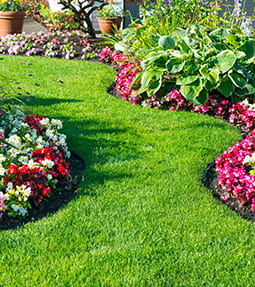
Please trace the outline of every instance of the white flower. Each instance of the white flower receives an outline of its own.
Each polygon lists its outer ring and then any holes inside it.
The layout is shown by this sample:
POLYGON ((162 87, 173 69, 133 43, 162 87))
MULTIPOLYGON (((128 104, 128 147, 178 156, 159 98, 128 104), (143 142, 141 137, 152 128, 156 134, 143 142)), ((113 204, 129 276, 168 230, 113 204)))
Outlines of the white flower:
POLYGON ((24 216, 28 213, 26 209, 15 204, 12 204, 11 207, 15 212, 18 212, 18 215, 24 216))
POLYGON ((47 179, 50 181, 53 177, 51 174, 47 174, 47 179))
POLYGON ((23 164, 27 164, 28 162, 28 156, 20 156, 18 160, 20 161, 18 162, 21 162, 23 164))
POLYGON ((5 172, 6 172, 6 170, 0 163, 0 176, 4 176, 5 172))
POLYGON ((26 123, 21 122, 20 126, 21 124, 21 127, 25 128, 29 128, 29 125, 26 123))
POLYGON ((6 190, 8 191, 12 189, 13 189, 13 183, 12 182, 8 182, 6 190))
POLYGON ((28 166, 30 169, 34 169, 33 168, 38 166, 39 165, 36 161, 35 163, 31 158, 28 162, 28 166))
POLYGON ((12 204, 11 207, 14 211, 16 211, 20 208, 19 207, 18 205, 12 204))
POLYGON ((49 119, 47 118, 43 118, 45 119, 40 120, 40 124, 43 126, 45 126, 49 125, 49 119))
POLYGON ((2 154, 0 154, 0 162, 2 162, 6 160, 6 157, 2 154))
POLYGON ((48 168, 52 168, 54 166, 54 162, 50 160, 46 159, 42 161, 42 165, 48 167, 48 168))
POLYGON ((27 133, 26 133, 24 137, 29 140, 31 140, 31 135, 27 133))
POLYGON ((54 137, 54 135, 53 130, 49 129, 47 129, 45 135, 46 133, 46 136, 50 138, 54 137))
POLYGON ((17 147, 19 147, 21 144, 21 138, 19 136, 15 135, 11 135, 7 140, 7 142, 8 142, 13 145, 17 147))
POLYGON ((61 121, 56 119, 52 119, 51 122, 51 124, 57 127, 57 129, 61 129, 62 127, 62 122, 61 121))

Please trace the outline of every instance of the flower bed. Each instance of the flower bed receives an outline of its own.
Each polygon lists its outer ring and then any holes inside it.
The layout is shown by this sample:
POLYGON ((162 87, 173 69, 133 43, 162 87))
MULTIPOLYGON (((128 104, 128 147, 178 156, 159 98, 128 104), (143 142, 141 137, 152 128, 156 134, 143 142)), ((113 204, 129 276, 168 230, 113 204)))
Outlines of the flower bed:
POLYGON ((233 200, 237 201, 239 206, 234 209, 247 207, 255 212, 255 118, 255 105, 251 103, 247 100, 233 104, 227 99, 222 98, 217 95, 211 95, 208 100, 204 105, 195 105, 187 101, 178 90, 173 90, 164 96, 154 95, 148 98, 143 94, 138 96, 132 88, 132 85, 136 75, 141 71, 140 61, 134 58, 129 59, 128 56, 117 54, 119 53, 108 48, 104 48, 100 54, 100 61, 113 64, 118 72, 115 78, 115 90, 118 97, 133 104, 138 104, 156 109, 178 110, 194 112, 210 115, 222 119, 227 120, 229 123, 238 127, 245 138, 240 142, 236 143, 220 156, 216 160, 216 168, 218 180, 214 189, 220 188, 220 200, 225 201, 233 200))
POLYGON ((71 156, 66 144, 66 136, 58 131, 63 127, 61 121, 54 119, 50 120, 36 114, 30 115, 26 115, 18 109, 10 108, 1 108, 0 135, 1 140, 0 147, 0 178, 1 182, 0 189, 0 219, 5 219, 9 217, 23 217, 28 215, 28 210, 39 206, 42 201, 50 197, 61 180, 67 180, 70 174, 70 164, 67 159, 71 156))
POLYGON ((247 134, 255 128, 255 107, 246 100, 243 102, 232 104, 230 100, 225 98, 217 94, 211 95, 206 103, 202 105, 195 105, 184 98, 179 90, 174 89, 171 91, 161 95, 155 95, 148 97, 145 93, 141 94, 137 94, 137 90, 133 88, 135 77, 142 69, 140 65, 140 60, 134 58, 130 58, 126 55, 120 54, 116 51, 112 51, 108 46, 100 52, 99 57, 100 61, 104 63, 112 64, 117 72, 114 85, 115 95, 120 98, 133 104, 138 104, 147 107, 174 111, 187 111, 205 114, 226 120, 231 124, 238 126, 243 134, 247 134))
POLYGON ((11 55, 34 56, 42 56, 58 58, 71 59, 79 59, 83 60, 97 58, 98 54, 101 49, 98 43, 102 42, 100 39, 88 40, 84 35, 70 32, 68 33, 55 32, 45 33, 40 32, 38 33, 26 34, 8 35, 0 38, 0 54, 11 55))

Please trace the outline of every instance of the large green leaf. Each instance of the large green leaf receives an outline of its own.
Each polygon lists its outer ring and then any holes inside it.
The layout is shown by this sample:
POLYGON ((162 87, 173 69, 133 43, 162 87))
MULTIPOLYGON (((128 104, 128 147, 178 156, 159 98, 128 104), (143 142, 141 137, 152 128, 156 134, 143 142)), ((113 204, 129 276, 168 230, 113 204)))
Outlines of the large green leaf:
POLYGON ((198 97, 200 93, 203 89, 203 87, 200 79, 197 79, 196 81, 188 85, 182 86, 181 86, 180 90, 183 96, 189 101, 193 103, 195 103, 197 102, 196 98, 198 97))
POLYGON ((229 76, 226 76, 222 79, 221 83, 218 88, 217 88, 219 92, 225 96, 227 98, 231 96, 233 94, 234 90, 234 86, 232 82, 228 77, 229 76))
POLYGON ((234 65, 236 61, 236 57, 234 52, 230 50, 225 50, 221 52, 216 56, 216 64, 219 69, 222 73, 225 73, 231 69, 234 65))
POLYGON ((248 79, 247 78, 242 76, 241 74, 234 72, 230 73, 228 74, 230 75, 228 75, 233 84, 237 87, 242 89, 243 88, 244 88, 248 81, 248 79))
POLYGON ((199 94, 197 98, 195 98, 193 104, 197 105, 201 105, 206 103, 208 101, 208 97, 209 95, 207 90, 205 89, 203 89, 199 94))
POLYGON ((141 94, 146 91, 149 94, 153 93, 152 94, 157 92, 161 86, 162 82, 162 80, 161 78, 163 74, 163 72, 157 71, 146 71, 142 73, 141 80, 141 86, 139 90, 138 89, 138 94, 141 94))
POLYGON ((172 49, 174 49, 175 45, 175 42, 173 38, 168 36, 161 36, 159 39, 158 43, 159 47, 160 47, 165 50, 172 49))
POLYGON ((207 90, 211 91, 215 89, 216 89, 220 82, 220 71, 217 69, 210 69, 206 72, 208 73, 204 72, 205 75, 204 76, 206 79, 206 83, 205 85, 207 90))
POLYGON ((235 94, 240 97, 245 97, 250 94, 249 93, 249 92, 247 88, 239 89, 241 88, 235 88, 235 94))
POLYGON ((197 63, 196 65, 196 61, 193 59, 189 60, 186 60, 186 62, 183 70, 185 73, 186 74, 192 74, 190 75, 197 73, 198 73, 199 67, 200 67, 197 63))
POLYGON ((253 40, 249 40, 245 42, 240 48, 240 50, 244 52, 246 56, 245 55, 246 60, 252 59, 255 55, 255 41, 253 40))
POLYGON ((251 79, 250 79, 248 83, 247 83, 245 87, 248 91, 248 93, 249 95, 254 94, 255 94, 255 80, 251 79))
POLYGON ((166 68, 170 73, 174 73, 174 74, 179 72, 183 70, 185 63, 185 61, 184 61, 179 58, 173 58, 169 59, 166 63, 166 68))
POLYGON ((179 85, 187 85, 192 83, 198 79, 199 75, 194 75, 188 76, 180 75, 177 79, 176 84, 179 85))

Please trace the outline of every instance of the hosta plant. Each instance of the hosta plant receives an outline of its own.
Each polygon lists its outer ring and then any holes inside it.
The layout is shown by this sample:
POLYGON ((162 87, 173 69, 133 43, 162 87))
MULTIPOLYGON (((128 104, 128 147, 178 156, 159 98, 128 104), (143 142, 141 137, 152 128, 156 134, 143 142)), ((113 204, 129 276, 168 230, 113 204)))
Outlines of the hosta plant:
POLYGON ((229 98, 233 103, 255 93, 254 69, 255 49, 255 41, 254 37, 248 36, 236 30, 220 29, 213 30, 209 34, 200 26, 196 25, 192 25, 185 30, 178 28, 169 36, 163 36, 159 38, 158 47, 153 49, 145 58, 141 63, 144 72, 138 74, 134 83, 140 83, 140 87, 136 94, 147 93, 149 98, 153 95, 172 90, 174 87, 180 90, 183 96, 189 101, 197 105, 206 103, 210 94, 215 93, 220 95, 225 98, 229 98))
POLYGON ((65 141, 66 136, 58 131, 62 128, 62 124, 60 120, 52 119, 41 117, 36 114, 30 115, 26 115, 18 109, 2 107, 0 115, 1 120, 0 125, 0 219, 5 215, 15 217, 22 217, 28 215, 28 210, 33 207, 38 206, 40 202, 50 196, 56 187, 59 180, 68 178, 70 172, 67 160, 70 155, 65 141))

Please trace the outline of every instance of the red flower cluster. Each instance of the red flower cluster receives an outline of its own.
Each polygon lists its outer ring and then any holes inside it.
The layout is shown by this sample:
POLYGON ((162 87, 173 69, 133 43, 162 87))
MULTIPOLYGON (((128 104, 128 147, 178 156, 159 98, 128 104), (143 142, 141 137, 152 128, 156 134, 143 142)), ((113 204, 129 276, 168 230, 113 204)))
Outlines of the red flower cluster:
POLYGON ((48 182, 46 171, 41 167, 35 167, 31 169, 27 166, 29 165, 24 165, 20 167, 14 164, 10 164, 8 168, 8 172, 9 176, 5 176, 4 179, 4 184, 7 186, 9 182, 12 182, 14 187, 24 185, 31 188, 31 192, 30 197, 35 202, 36 202, 40 203, 43 198, 48 196, 51 190, 51 188, 47 186, 47 182, 48 182))
POLYGON ((30 129, 36 129, 37 133, 37 135, 41 135, 42 133, 42 128, 40 122, 40 121, 45 118, 42 116, 38 116, 38 114, 29 114, 31 115, 27 115, 23 121, 23 122, 28 124, 30 127, 30 129))
POLYGON ((71 163, 67 163, 61 151, 57 151, 52 147, 46 146, 45 148, 38 150, 34 150, 32 153, 32 157, 34 161, 42 164, 46 159, 51 161, 55 164, 50 168, 37 167, 31 168, 26 164, 20 167, 14 164, 10 164, 8 167, 8 175, 4 177, 4 184, 7 186, 9 182, 12 182, 14 188, 18 186, 24 185, 31 188, 31 192, 30 197, 34 202, 40 203, 43 198, 47 197, 52 189, 48 186, 49 182, 48 175, 52 175, 52 179, 68 178, 70 172, 69 168, 71 163))
POLYGON ((54 162, 54 166, 49 170, 49 174, 50 174, 54 177, 52 178, 68 177, 70 173, 69 166, 70 168, 70 163, 67 163, 61 151, 57 151, 52 147, 47 146, 42 149, 32 151, 32 157, 35 162, 41 163, 45 160, 49 160, 53 162, 54 162))

